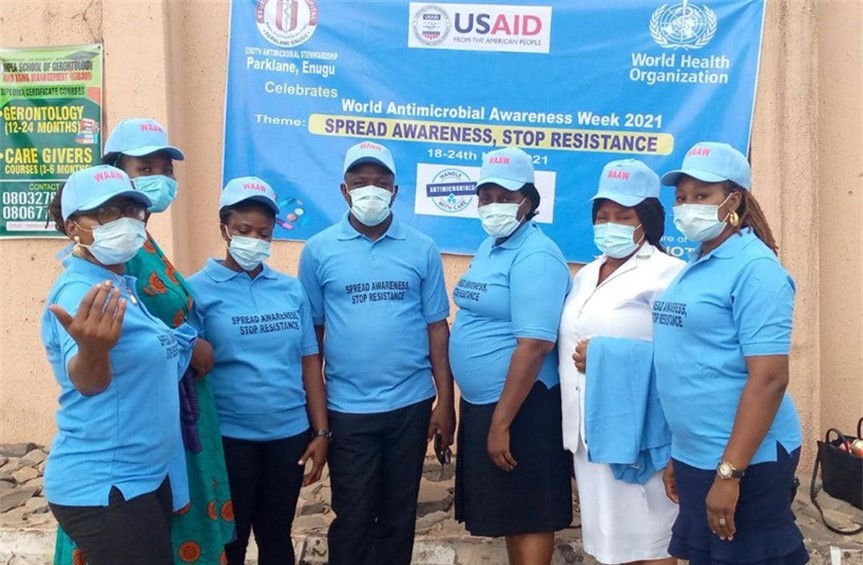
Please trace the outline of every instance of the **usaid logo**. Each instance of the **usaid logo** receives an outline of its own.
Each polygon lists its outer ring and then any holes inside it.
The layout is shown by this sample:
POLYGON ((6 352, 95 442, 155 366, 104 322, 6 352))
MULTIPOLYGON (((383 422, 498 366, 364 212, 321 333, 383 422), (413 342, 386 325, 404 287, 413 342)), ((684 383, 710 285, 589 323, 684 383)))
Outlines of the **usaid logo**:
POLYGON ((437 46, 444 42, 448 36, 450 31, 450 20, 448 15, 444 9, 437 5, 428 5, 421 8, 413 18, 412 23, 412 27, 415 38, 424 45, 431 46, 437 46))
POLYGON ((410 27, 408 38, 408 47, 480 51, 549 53, 550 45, 552 14, 552 7, 536 6, 470 4, 439 4, 411 2, 409 11, 410 27))

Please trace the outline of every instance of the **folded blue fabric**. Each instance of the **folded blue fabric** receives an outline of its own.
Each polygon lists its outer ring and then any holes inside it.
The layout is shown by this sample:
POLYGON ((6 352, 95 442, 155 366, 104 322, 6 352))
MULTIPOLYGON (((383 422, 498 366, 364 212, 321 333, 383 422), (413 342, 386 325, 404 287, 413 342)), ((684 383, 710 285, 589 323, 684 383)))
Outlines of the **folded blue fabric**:
POLYGON ((635 484, 645 484, 653 474, 665 467, 670 459, 671 435, 659 400, 653 367, 653 345, 649 342, 630 339, 593 337, 588 344, 585 401, 585 431, 589 461, 609 464, 616 479, 635 484))

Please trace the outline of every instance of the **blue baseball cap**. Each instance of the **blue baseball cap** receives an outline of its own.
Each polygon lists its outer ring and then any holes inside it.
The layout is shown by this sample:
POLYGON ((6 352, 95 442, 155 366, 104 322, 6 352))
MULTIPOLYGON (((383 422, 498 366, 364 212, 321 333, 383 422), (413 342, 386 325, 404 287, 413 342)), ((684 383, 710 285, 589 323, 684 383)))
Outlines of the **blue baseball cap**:
POLYGON ((593 196, 591 200, 608 199, 626 207, 632 207, 637 205, 648 198, 658 198, 660 193, 660 180, 658 175, 643 162, 633 159, 609 161, 603 168, 597 193, 593 196))
POLYGON ((63 186, 61 200, 61 213, 64 221, 77 212, 94 210, 112 198, 121 196, 129 198, 140 203, 148 209, 153 204, 148 196, 136 189, 133 182, 127 174, 120 169, 107 165, 100 165, 80 170, 70 175, 63 186))
POLYGON ((102 162, 113 161, 117 154, 121 154, 140 157, 161 151, 166 152, 173 160, 184 160, 184 154, 177 148, 168 143, 166 128, 155 120, 147 118, 134 118, 121 121, 112 131, 105 144, 105 152, 102 162))
POLYGON ((271 186, 260 178, 252 176, 230 179, 222 191, 219 202, 220 209, 237 204, 244 201, 250 200, 262 203, 271 209, 277 215, 280 211, 280 207, 277 202, 275 193, 271 186))
POLYGON ((375 163, 387 169, 395 176, 396 170, 392 154, 389 149, 382 145, 371 141, 364 141, 349 148, 346 153, 344 161, 344 168, 343 172, 346 173, 352 168, 358 165, 366 163, 375 163))
POLYGON ((664 174, 661 179, 662 185, 675 186, 683 174, 705 182, 714 183, 729 180, 747 190, 751 189, 751 171, 749 163, 745 155, 728 144, 716 142, 698 142, 686 154, 681 168, 664 174))
POLYGON ((477 190, 485 184, 496 184, 510 191, 516 191, 522 188, 526 183, 534 183, 535 176, 532 160, 528 154, 516 147, 507 147, 486 153, 483 160, 479 178, 476 186, 477 190))

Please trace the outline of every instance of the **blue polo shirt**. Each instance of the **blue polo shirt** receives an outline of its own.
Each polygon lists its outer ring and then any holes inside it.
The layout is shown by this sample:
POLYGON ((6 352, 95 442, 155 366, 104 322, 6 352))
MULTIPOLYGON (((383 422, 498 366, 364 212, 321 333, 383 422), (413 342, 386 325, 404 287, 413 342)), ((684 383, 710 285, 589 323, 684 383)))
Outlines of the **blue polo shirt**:
MULTIPOLYGON (((730 437, 741 394, 748 378, 746 358, 751 356, 788 355, 790 350, 795 284, 771 250, 747 228, 741 234, 732 236, 717 248, 700 258, 694 258, 655 302, 653 306, 655 362, 660 399, 672 432, 672 456, 688 465, 707 470, 715 469, 730 437)), ((777 461, 777 441, 789 452, 801 445, 801 429, 797 413, 790 395, 786 392, 772 426, 749 464, 777 461)))
POLYGON ((310 299, 315 324, 326 327, 324 352, 329 406, 334 411, 348 413, 378 413, 390 411, 431 398, 435 393, 429 356, 428 325, 446 319, 449 309, 440 255, 431 238, 393 218, 385 234, 373 242, 350 225, 347 212, 339 222, 316 235, 307 241, 300 258, 299 277, 310 299))
MULTIPOLYGON (((555 342, 565 298, 571 286, 569 269, 559 248, 534 222, 527 222, 499 246, 491 236, 484 240, 465 274, 458 283, 453 293, 454 302, 459 308, 452 330, 449 353, 453 375, 463 397, 472 404, 487 404, 497 402, 503 390, 511 359, 519 337, 555 342)), ((557 350, 544 358, 537 378, 549 388, 559 384, 557 350)))
POLYGON ((135 277, 117 275, 103 267, 69 255, 63 262, 65 269, 50 291, 46 305, 57 304, 74 316, 83 297, 97 283, 111 280, 127 299, 121 336, 109 354, 113 378, 104 392, 91 396, 83 396, 74 386, 67 371, 68 363, 79 353, 77 344, 47 308, 42 315, 41 336, 55 377, 61 388, 56 416, 58 431, 52 445, 45 469, 45 494, 50 503, 73 506, 108 506, 110 489, 116 486, 127 500, 154 491, 166 479, 170 459, 176 455, 179 438, 179 412, 178 379, 188 360, 187 349, 194 341, 181 346, 172 330, 161 321, 149 314, 135 294, 135 277))
POLYGON ((187 279, 193 294, 202 337, 210 342, 214 350, 215 365, 208 377, 212 386, 223 436, 245 440, 266 441, 290 437, 304 432, 309 428, 302 368, 302 357, 318 354, 318 349, 308 301, 298 280, 264 265, 259 275, 252 279, 247 272, 238 272, 224 266, 220 260, 210 258, 203 269, 187 279))

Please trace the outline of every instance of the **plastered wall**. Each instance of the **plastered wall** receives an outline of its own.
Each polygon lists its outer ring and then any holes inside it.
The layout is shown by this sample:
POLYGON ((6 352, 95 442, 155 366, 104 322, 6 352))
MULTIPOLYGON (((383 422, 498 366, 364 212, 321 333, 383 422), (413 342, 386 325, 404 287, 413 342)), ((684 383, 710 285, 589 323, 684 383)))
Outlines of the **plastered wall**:
MULTIPOLYGON (((791 386, 806 433, 805 465, 811 465, 813 439, 830 425, 851 429, 863 412, 863 185, 863 3, 790 0, 770 0, 768 5, 752 142, 754 193, 766 210, 781 247, 781 258, 798 282, 791 386)), ((109 129, 126 116, 151 116, 169 125, 173 142, 183 148, 188 159, 177 167, 181 194, 171 211, 150 222, 153 234, 183 272, 194 273, 209 255, 224 253, 216 221, 221 169, 221 145, 229 3, 224 0, 143 1, 101 0, 0 1, 0 45, 7 47, 105 42, 105 129, 109 129)), ((0 241, 0 442, 51 440, 57 391, 39 340, 38 323, 45 295, 59 268, 53 256, 62 245, 60 241, 0 241)), ((271 264, 294 274, 301 244, 277 242, 271 264)), ((444 256, 446 279, 450 290, 467 266, 468 258, 444 256)))

